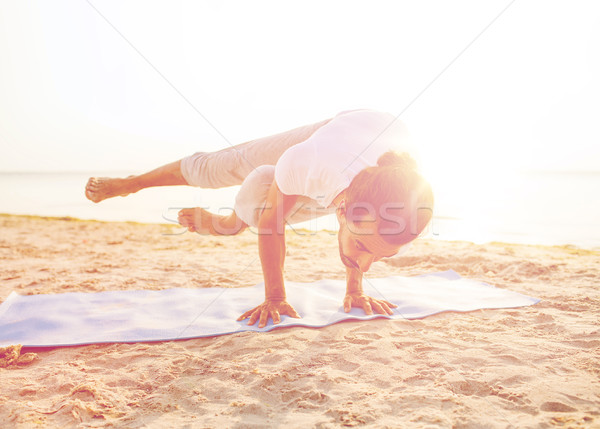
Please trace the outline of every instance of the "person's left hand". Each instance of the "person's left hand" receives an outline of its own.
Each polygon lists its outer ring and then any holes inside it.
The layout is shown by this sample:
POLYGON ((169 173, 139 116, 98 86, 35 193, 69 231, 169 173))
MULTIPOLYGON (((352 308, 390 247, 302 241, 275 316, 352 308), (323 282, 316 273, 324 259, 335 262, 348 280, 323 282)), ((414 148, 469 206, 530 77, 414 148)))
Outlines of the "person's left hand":
POLYGON ((392 315, 393 311, 392 308, 396 308, 398 306, 384 300, 379 300, 368 296, 361 292, 359 292, 346 294, 343 302, 344 312, 349 312, 352 307, 357 308, 362 308, 367 315, 373 315, 373 310, 378 314, 383 314, 392 315))

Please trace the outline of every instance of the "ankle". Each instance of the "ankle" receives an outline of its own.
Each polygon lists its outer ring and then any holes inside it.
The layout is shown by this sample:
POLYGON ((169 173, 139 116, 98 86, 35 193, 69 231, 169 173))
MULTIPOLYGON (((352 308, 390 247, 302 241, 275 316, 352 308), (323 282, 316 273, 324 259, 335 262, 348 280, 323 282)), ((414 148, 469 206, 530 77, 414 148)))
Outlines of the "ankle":
POLYGON ((140 182, 137 176, 130 176, 125 178, 121 179, 121 185, 124 191, 131 194, 131 193, 135 193, 144 188, 144 187, 140 182))

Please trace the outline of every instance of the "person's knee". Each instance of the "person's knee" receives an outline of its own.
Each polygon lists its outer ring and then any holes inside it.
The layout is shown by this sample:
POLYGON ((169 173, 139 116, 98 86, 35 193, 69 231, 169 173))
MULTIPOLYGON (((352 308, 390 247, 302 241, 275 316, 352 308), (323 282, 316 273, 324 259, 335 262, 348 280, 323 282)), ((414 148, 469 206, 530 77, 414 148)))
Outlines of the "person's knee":
POLYGON ((263 165, 254 169, 245 179, 236 197, 235 206, 235 213, 246 225, 253 226, 257 226, 258 220, 266 202, 268 191, 274 179, 275 170, 275 166, 271 165, 263 165))

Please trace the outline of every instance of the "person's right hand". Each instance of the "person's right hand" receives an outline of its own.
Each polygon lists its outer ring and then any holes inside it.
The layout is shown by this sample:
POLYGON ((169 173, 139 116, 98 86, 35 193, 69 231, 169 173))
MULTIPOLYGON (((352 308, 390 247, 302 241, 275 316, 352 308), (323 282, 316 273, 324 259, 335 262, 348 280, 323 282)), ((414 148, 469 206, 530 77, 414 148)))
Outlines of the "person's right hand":
POLYGON ((265 327, 270 316, 274 324, 279 324, 281 320, 280 315, 287 315, 294 318, 302 318, 291 305, 285 300, 272 300, 266 299, 265 302, 241 315, 236 321, 240 321, 249 318, 248 325, 253 325, 258 320, 258 327, 261 328, 265 327))

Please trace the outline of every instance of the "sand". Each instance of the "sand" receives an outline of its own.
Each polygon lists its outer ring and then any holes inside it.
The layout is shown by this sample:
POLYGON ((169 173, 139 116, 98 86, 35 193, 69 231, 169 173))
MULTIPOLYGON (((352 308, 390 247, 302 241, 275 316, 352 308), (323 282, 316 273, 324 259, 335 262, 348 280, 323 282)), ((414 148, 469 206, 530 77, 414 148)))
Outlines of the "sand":
MULTIPOLYGON (((93 345, 50 349, 0 350, 0 421, 3 427, 210 427, 251 428, 420 427, 495 428, 518 427, 600 427, 600 253, 572 248, 418 240, 407 253, 374 264, 368 276, 409 275, 452 269, 465 276, 543 299, 538 305, 523 308, 442 314, 414 321, 346 322, 320 329, 288 328, 265 333, 248 332, 211 338, 155 343, 93 345)), ((185 232, 175 226, 101 222, 5 215, 0 216, 0 301, 11 293, 32 294, 114 290, 251 286, 262 280, 255 235, 250 231, 238 237, 213 238, 185 232)), ((288 232, 287 280, 307 282, 323 278, 344 278, 344 270, 337 257, 336 236, 324 231, 317 234, 288 232)))

